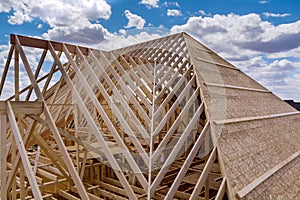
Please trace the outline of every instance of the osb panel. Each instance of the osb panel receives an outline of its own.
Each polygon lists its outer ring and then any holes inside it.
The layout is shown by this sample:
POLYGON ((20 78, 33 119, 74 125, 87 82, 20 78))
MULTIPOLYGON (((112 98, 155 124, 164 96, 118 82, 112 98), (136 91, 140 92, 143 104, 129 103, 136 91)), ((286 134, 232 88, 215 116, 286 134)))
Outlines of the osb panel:
POLYGON ((225 95, 225 99, 227 102, 226 115, 226 119, 230 119, 244 117, 264 116, 265 115, 293 112, 296 110, 284 102, 272 93, 266 93, 262 92, 250 91, 237 89, 225 88, 225 94, 218 94, 211 92, 209 94, 211 99, 222 98, 220 95, 225 95))
POLYGON ((273 199, 280 199, 291 200, 300 199, 300 157, 299 157, 292 161, 270 177, 261 184, 264 186, 254 188, 250 193, 243 198, 243 199, 248 200, 252 200, 260 199, 264 200, 273 199))
MULTIPOLYGON (((300 128, 299 119, 300 121, 300 115, 290 115, 292 116, 281 117, 269 119, 238 123, 224 125, 222 133, 218 141, 220 149, 225 166, 226 173, 234 191, 237 192, 246 186, 266 172, 299 150, 300 144, 299 130, 300 128)), ((258 186, 264 188, 263 184, 258 186)), ((293 186, 294 190, 298 188, 293 186)))

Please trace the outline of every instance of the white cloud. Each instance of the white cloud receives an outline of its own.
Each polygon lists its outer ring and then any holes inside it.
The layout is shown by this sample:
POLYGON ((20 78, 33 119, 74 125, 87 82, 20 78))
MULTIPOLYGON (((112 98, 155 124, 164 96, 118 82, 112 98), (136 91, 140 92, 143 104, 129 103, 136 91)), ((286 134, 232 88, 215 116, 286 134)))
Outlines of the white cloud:
POLYGON ((219 52, 226 52, 231 51, 235 48, 244 49, 245 52, 250 51, 253 53, 257 52, 266 53, 273 53, 296 48, 300 46, 300 20, 289 24, 274 25, 267 21, 262 20, 259 15, 255 14, 241 15, 230 14, 228 15, 215 15, 211 17, 190 17, 186 24, 172 27, 172 32, 179 32, 184 31, 189 33, 210 46, 210 47, 219 52), (228 48, 229 45, 232 48, 228 48))
POLYGON ((158 7, 159 0, 141 0, 140 4, 142 4, 146 5, 146 6, 148 9, 153 8, 158 8, 159 6, 158 7))
POLYGON ((83 25, 80 27, 75 26, 65 27, 57 27, 50 29, 47 33, 43 34, 44 38, 63 42, 72 43, 80 45, 85 45, 92 46, 105 40, 111 36, 112 34, 107 31, 102 25, 98 24, 89 24, 87 25, 83 25))
POLYGON ((286 17, 291 15, 287 13, 282 14, 274 13, 264 12, 263 15, 267 17, 286 17))
POLYGON ((22 24, 24 22, 28 22, 32 21, 32 17, 31 19, 30 15, 27 14, 18 10, 19 11, 14 12, 14 14, 13 15, 9 17, 8 22, 13 25, 17 24, 18 25, 22 24))
POLYGON ((172 33, 185 31, 190 34, 204 44, 219 54, 226 59, 230 61, 249 75, 273 91, 278 95, 285 98, 288 96, 300 102, 299 95, 289 93, 289 90, 296 91, 288 81, 299 83, 299 81, 293 80, 295 74, 299 74, 300 66, 299 62, 300 54, 300 20, 289 24, 274 25, 268 21, 262 20, 258 14, 238 15, 230 14, 228 15, 215 15, 211 17, 190 17, 186 24, 172 27, 171 31, 172 33))
POLYGON ((176 17, 177 16, 181 16, 182 14, 180 10, 174 9, 168 9, 167 12, 167 16, 172 16, 176 17))
POLYGON ((43 24, 38 24, 37 28, 39 29, 43 28, 43 24))
POLYGON ((126 30, 122 29, 120 29, 119 32, 121 35, 126 35, 126 30))
POLYGON ((174 6, 179 8, 180 6, 178 2, 164 2, 164 4, 162 5, 167 6, 174 6))
POLYGON ((125 13, 125 16, 128 20, 128 24, 124 27, 127 28, 136 27, 138 29, 142 29, 144 26, 146 22, 143 18, 137 15, 132 13, 128 10, 125 10, 124 15, 125 13))
POLYGON ((150 40, 162 37, 162 35, 157 33, 151 33, 153 34, 144 31, 140 31, 142 32, 136 34, 132 34, 126 33, 126 35, 122 34, 123 35, 113 35, 109 38, 98 44, 98 48, 103 50, 107 50, 107 51, 115 49, 124 47, 135 44, 150 40))
POLYGON ((207 13, 203 10, 199 10, 199 12, 200 14, 205 16, 206 14, 207 13))
POLYGON ((105 0, 80 0, 75 2, 70 0, 53 0, 49 1, 39 0, 10 0, 9 3, 5 1, 0 2, 0 12, 5 12, 12 11, 12 14, 7 21, 12 24, 21 24, 27 21, 31 21, 35 18, 39 19, 50 26, 50 29, 44 34, 44 38, 69 42, 75 42, 91 44, 91 41, 97 42, 102 41, 108 33, 102 26, 101 24, 96 23, 92 23, 92 21, 96 21, 101 18, 104 19, 109 19, 111 12, 111 8, 105 0), (99 31, 99 33, 95 32, 99 31))
POLYGON ((32 20, 32 18, 36 17, 47 23, 52 27, 58 26, 73 25, 78 25, 82 23, 82 22, 86 23, 90 20, 96 20, 100 18, 109 19, 111 12, 111 7, 107 4, 105 0, 80 0, 75 2, 68 0, 54 0, 50 1, 38 0, 12 0, 8 2, 6 1, 0 3, 0 12, 9 12, 12 8, 13 15, 9 17, 9 22, 13 24, 21 24, 24 22, 32 20))
POLYGON ((270 2, 266 0, 262 0, 257 3, 262 4, 266 4, 270 2))

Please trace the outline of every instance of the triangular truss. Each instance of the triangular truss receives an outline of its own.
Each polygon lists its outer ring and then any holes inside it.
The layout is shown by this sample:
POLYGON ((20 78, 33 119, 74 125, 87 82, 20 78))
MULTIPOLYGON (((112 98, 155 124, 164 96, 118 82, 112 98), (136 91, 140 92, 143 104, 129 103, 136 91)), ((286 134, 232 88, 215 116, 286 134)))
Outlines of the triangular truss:
POLYGON ((222 162, 212 135, 211 125, 197 75, 191 62, 185 34, 181 33, 152 41, 108 52, 78 46, 15 35, 11 35, 11 46, 6 65, 2 74, 1 91, 5 90, 6 83, 14 83, 15 93, 0 104, 1 118, 1 199, 85 199, 228 199, 227 184, 222 162), (41 52, 37 66, 33 66, 26 53, 31 49, 41 52), (20 89, 20 72, 26 72, 31 84, 20 89), (8 75, 11 70, 13 77, 8 75))

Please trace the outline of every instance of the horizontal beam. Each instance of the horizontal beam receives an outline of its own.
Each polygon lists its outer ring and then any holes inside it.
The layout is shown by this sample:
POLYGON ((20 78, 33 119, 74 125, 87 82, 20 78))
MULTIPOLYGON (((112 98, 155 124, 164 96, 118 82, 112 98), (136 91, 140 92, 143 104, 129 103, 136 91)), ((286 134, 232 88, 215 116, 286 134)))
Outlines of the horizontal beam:
MULTIPOLYGON (((34 101, 30 102, 26 101, 10 101, 10 103, 15 114, 41 114, 43 111, 43 106, 42 102, 38 101, 34 101)), ((0 114, 4 114, 4 116, 7 112, 7 101, 0 101, 0 114)))
MULTIPOLYGON (((24 36, 11 34, 10 37, 10 43, 12 44, 16 44, 16 40, 15 42, 16 36, 17 36, 20 42, 21 46, 25 46, 30 47, 44 49, 48 49, 48 43, 49 41, 41 39, 24 36)), ((51 42, 51 43, 53 47, 56 51, 63 51, 63 43, 52 41, 51 42)), ((76 54, 76 46, 74 45, 69 44, 65 44, 68 49, 70 53, 72 53, 76 54)), ((78 47, 84 55, 88 55, 88 52, 89 48, 85 47, 78 46, 78 47)))
POLYGON ((204 62, 211 64, 212 64, 223 67, 239 71, 241 70, 237 68, 226 64, 214 62, 215 61, 206 60, 199 57, 194 58, 199 61, 204 62))
POLYGON ((267 93, 272 93, 271 91, 263 89, 252 88, 237 86, 224 84, 208 83, 204 83, 205 85, 213 87, 221 87, 231 89, 245 90, 248 91, 260 92, 267 93))
POLYGON ((274 118, 287 116, 291 115, 295 115, 300 114, 299 110, 294 112, 282 113, 278 114, 274 114, 261 116, 247 117, 237 118, 231 119, 219 120, 215 120, 214 123, 219 125, 224 124, 238 123, 243 122, 259 120, 270 119, 274 118))
POLYGON ((196 49, 202 51, 212 54, 210 53, 214 53, 210 50, 209 50, 197 47, 196 49))

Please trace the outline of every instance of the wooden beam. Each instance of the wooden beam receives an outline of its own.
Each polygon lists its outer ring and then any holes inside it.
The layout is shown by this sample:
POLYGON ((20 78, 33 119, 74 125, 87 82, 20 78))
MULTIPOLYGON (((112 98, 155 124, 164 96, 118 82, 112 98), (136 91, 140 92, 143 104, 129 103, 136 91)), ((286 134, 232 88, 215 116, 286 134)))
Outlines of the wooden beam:
POLYGON ((1 96, 5 82, 8 71, 12 57, 14 51, 14 47, 16 46, 12 45, 11 45, 8 56, 6 62, 6 63, 3 70, 1 79, 0 88, 0 96, 1 96))
POLYGON ((200 105, 202 106, 199 106, 193 117, 189 122, 184 131, 181 135, 179 139, 166 160, 161 169, 155 178, 151 186, 151 195, 153 195, 155 191, 161 182, 168 170, 170 166, 176 158, 176 157, 181 149, 188 136, 189 136, 193 128, 197 125, 200 118, 200 116, 203 111, 203 104, 200 105))
POLYGON ((80 200, 80 199, 64 191, 60 189, 59 188, 57 192, 58 194, 59 195, 66 199, 71 200, 80 200))
POLYGON ((219 63, 212 61, 206 60, 199 57, 194 58, 199 61, 204 62, 218 66, 224 67, 226 68, 235 70, 239 71, 241 70, 233 66, 221 63, 219 63))
MULTIPOLYGON (((110 150, 98 128, 85 105, 80 96, 77 90, 74 86, 70 78, 64 68, 61 62, 56 55, 54 48, 52 46, 51 42, 49 42, 49 48, 52 55, 55 61, 59 67, 62 74, 68 86, 73 92, 73 96, 78 105, 86 119, 89 124, 90 124, 91 128, 94 132, 97 139, 102 141, 104 152, 106 156, 111 162, 112 167, 115 171, 116 175, 122 183, 123 186, 126 190, 129 198, 136 199, 136 197, 129 184, 121 169, 110 150)), ((80 182, 81 181, 79 177, 78 177, 80 182)))
MULTIPOLYGON (((163 128, 167 122, 174 113, 179 106, 181 105, 183 108, 184 104, 182 102, 183 100, 190 91, 191 89, 192 91, 192 84, 195 79, 195 74, 190 81, 186 84, 184 88, 176 98, 175 102, 173 103, 171 107, 167 112, 168 113, 163 113, 163 108, 165 107, 160 106, 155 113, 154 118, 155 119, 159 119, 160 121, 157 127, 156 127, 153 135, 157 135, 163 128), (164 117, 161 119, 162 115, 164 117)), ((172 96, 174 95, 173 93, 169 94, 169 95, 173 94, 172 96)), ((164 102, 165 104, 165 101, 164 102)))
MULTIPOLYGON (((112 74, 116 80, 119 80, 119 83, 121 87, 124 91, 124 93, 127 98, 129 102, 133 103, 133 104, 138 111, 138 112, 145 121, 150 121, 150 119, 146 112, 145 111, 136 99, 134 95, 128 88, 124 82, 114 70, 115 69, 111 69, 112 74)), ((98 67, 94 69, 99 71, 98 72, 102 73, 106 81, 108 81, 108 83, 112 88, 116 87, 114 85, 107 74, 106 71, 102 65, 98 60, 92 51, 91 50, 90 55, 95 64, 100 67, 98 67)), ((100 52, 101 57, 104 59, 109 68, 113 67, 111 65, 111 64, 102 52, 100 52)))
MULTIPOLYGON (((165 108, 165 107, 171 100, 178 91, 182 86, 183 84, 185 87, 189 84, 186 84, 186 82, 188 79, 188 75, 190 74, 191 70, 191 68, 189 68, 180 79, 180 80, 174 83, 173 81, 171 84, 175 84, 175 85, 171 93, 169 93, 167 97, 166 97, 162 103, 157 102, 159 105, 155 112, 155 116, 158 115, 162 114, 161 113, 165 108)), ((188 81, 192 81, 193 78, 195 78, 195 74, 192 79, 188 81)), ((177 99, 178 97, 175 96, 177 99)), ((176 80, 171 80, 174 81, 176 80)), ((180 92, 181 94, 181 91, 180 92)))
MULTIPOLYGON (((31 87, 32 89, 32 85, 28 85, 30 86, 27 86, 18 92, 21 94, 22 94, 28 90, 30 90, 31 87)), ((49 73, 47 74, 42 77, 36 80, 38 81, 35 82, 39 83, 46 79, 49 75, 49 73)), ((9 101, 13 100, 15 97, 15 95, 13 95, 7 99, 5 100, 9 101)), ((59 70, 57 69, 56 67, 55 72, 59 70)))
MULTIPOLYGON (((101 105, 98 101, 96 97, 76 63, 72 60, 67 49, 64 46, 64 52, 76 72, 77 77, 78 75, 78 80, 82 82, 84 88, 85 88, 88 95, 99 112, 109 129, 112 135, 113 135, 121 149, 126 149, 123 153, 132 169, 132 170, 137 176, 142 186, 146 189, 148 185, 147 186, 146 180, 144 176, 140 170, 137 164, 128 150, 122 139, 115 128, 113 124, 105 112, 105 111, 101 105)), ((102 95, 106 96, 106 99, 111 106, 114 114, 119 118, 128 135, 131 137, 135 146, 138 150, 141 156, 146 164, 149 162, 149 158, 147 154, 144 150, 140 143, 122 115, 119 111, 116 105, 111 101, 109 96, 106 92, 102 85, 94 74, 94 73, 89 74, 93 77, 97 84, 97 86, 102 86, 98 88, 102 91, 102 95)), ((101 139, 97 141, 102 144, 103 142, 101 139)), ((89 70, 90 65, 87 65, 89 70)), ((86 63, 88 62, 83 62, 86 63)))
POLYGON ((143 104, 147 107, 148 111, 151 111, 151 106, 149 100, 152 100, 146 98, 144 92, 141 92, 139 88, 138 89, 134 83, 135 80, 138 84, 140 80, 140 78, 134 73, 130 74, 134 77, 130 77, 128 72, 124 70, 123 66, 118 62, 117 57, 116 59, 112 53, 111 56, 114 60, 114 62, 110 63, 111 67, 110 68, 114 74, 115 73, 116 73, 114 68, 113 68, 112 64, 116 64, 116 67, 121 71, 122 75, 122 77, 117 77, 122 79, 120 81, 123 79, 124 79, 130 87, 132 91, 134 91, 139 98, 141 99, 143 104))
MULTIPOLYGON (((49 73, 45 83, 43 87, 42 94, 44 95, 46 92, 53 76, 56 71, 55 72, 56 66, 55 61, 52 65, 51 69, 49 73)), ((62 53, 63 52, 58 52, 58 57, 60 58, 62 53)))
POLYGON ((1 180, 0 181, 1 191, 1 195, 0 196, 2 200, 7 199, 7 187, 6 183, 7 175, 7 170, 6 166, 7 160, 6 151, 7 153, 6 142, 7 142, 6 140, 7 134, 6 136, 7 130, 7 115, 2 115, 1 113, 0 118, 0 139, 0 176, 1 180))
POLYGON ((192 149, 189 154, 185 160, 176 177, 166 196, 167 199, 173 199, 174 196, 179 187, 181 182, 193 161, 204 141, 208 131, 209 131, 210 124, 209 121, 208 121, 202 130, 196 142, 193 146, 192 149))
POLYGON ((222 200, 226 191, 226 181, 227 183, 226 177, 224 177, 220 186, 218 190, 217 194, 215 198, 215 200, 222 200))
POLYGON ((222 157, 222 153, 220 151, 219 143, 216 144, 217 150, 217 158, 218 162, 223 178, 226 178, 226 186, 227 196, 229 200, 235 200, 235 197, 234 196, 232 187, 229 181, 227 181, 227 175, 225 169, 225 165, 222 157))
POLYGON ((209 50, 197 47, 196 49, 202 51, 206 52, 210 54, 213 53, 211 50, 209 50))
MULTIPOLYGON (((12 167, 8 177, 6 185, 7 185, 7 190, 11 190, 10 189, 13 183, 14 178, 15 178, 20 161, 20 154, 17 154, 15 159, 14 159, 12 167)), ((33 131, 36 124, 36 122, 34 121, 32 121, 27 129, 23 140, 25 145, 27 145, 28 142, 32 132, 33 131)))
MULTIPOLYGON (((149 146, 149 136, 142 123, 141 123, 128 104, 128 101, 123 97, 118 89, 113 83, 106 72, 98 62, 94 63, 95 65, 95 69, 94 67, 93 69, 80 52, 80 49, 78 49, 79 53, 84 61, 84 63, 86 66, 88 71, 90 71, 90 75, 94 78, 94 81, 99 84, 95 84, 100 88, 102 92, 101 92, 104 97, 106 101, 110 106, 113 111, 115 110, 119 110, 116 105, 115 107, 113 102, 100 82, 99 78, 96 74, 94 70, 101 68, 103 70, 102 73, 104 77, 104 80, 110 85, 111 89, 114 88, 114 94, 116 97, 120 102, 124 109, 128 112, 125 113, 128 114, 133 121, 132 121, 135 126, 140 133, 142 134, 144 139, 149 146)), ((123 82, 120 84, 122 88, 127 88, 125 84, 120 78, 119 82, 123 82)), ((93 53, 89 53, 91 54, 89 55, 93 57, 93 53)), ((127 90, 126 89, 125 92, 125 96, 127 92, 127 90)), ((135 105, 139 105, 137 101, 135 105)), ((131 101, 133 100, 129 100, 129 102, 131 101)), ((96 61, 95 58, 94 61, 96 61)), ((136 98, 132 97, 133 98, 135 99, 136 98)), ((136 108, 139 109, 139 107, 136 108)))
POLYGON ((260 116, 251 117, 247 117, 231 119, 219 120, 215 120, 214 123, 220 125, 224 124, 239 123, 243 122, 259 120, 270 119, 279 117, 283 117, 293 115, 299 115, 300 113, 299 111, 294 111, 296 112, 291 112, 285 113, 275 114, 260 116))
MULTIPOLYGON (((26 101, 12 101, 10 103, 14 113, 19 115, 20 114, 41 114, 43 111, 43 105, 41 101, 36 101, 32 102, 26 101)), ((7 111, 7 101, 0 101, 0 114, 4 114, 5 115, 7 111)))
POLYGON ((37 98, 43 102, 44 108, 44 114, 49 127, 53 134, 53 136, 64 158, 68 168, 73 180, 79 191, 79 193, 82 199, 87 200, 88 200, 88 196, 81 181, 79 176, 76 171, 74 167, 71 159, 67 151, 54 121, 44 99, 31 69, 27 58, 23 49, 17 36, 15 37, 16 47, 17 48, 18 48, 21 57, 25 68, 30 80, 36 94, 37 98))
POLYGON ((15 48, 14 57, 14 88, 15 100, 18 101, 19 101, 19 96, 20 96, 19 92, 20 88, 20 84, 19 79, 20 79, 19 74, 20 69, 19 62, 19 52, 18 48, 15 48))
POLYGON ((64 170, 67 169, 67 168, 64 162, 59 155, 56 155, 56 154, 42 137, 38 134, 33 134, 34 138, 36 138, 37 142, 39 145, 39 146, 48 157, 53 163, 57 168, 64 176, 66 178, 70 181, 68 173, 64 170))
MULTIPOLYGON (((182 110, 180 114, 173 123, 171 127, 168 130, 168 131, 156 149, 153 154, 152 157, 153 160, 156 161, 161 153, 162 152, 163 152, 165 148, 173 134, 178 128, 178 126, 182 123, 183 117, 183 116, 187 115, 189 110, 195 101, 198 95, 198 90, 196 90, 185 106, 182 110)), ((155 135, 159 134, 156 131, 152 134, 155 135)), ((205 105, 201 103, 200 107, 205 105)))
POLYGON ((24 144, 18 128, 17 122, 16 122, 14 113, 13 112, 10 102, 7 102, 7 112, 8 116, 14 136, 22 161, 25 171, 31 187, 35 199, 42 199, 42 196, 37 184, 35 177, 32 170, 32 166, 30 164, 24 144))
MULTIPOLYGON (((35 38, 18 35, 11 34, 10 37, 10 43, 12 44, 16 44, 16 37, 18 37, 20 45, 22 46, 26 46, 36 48, 45 49, 49 49, 48 46, 48 40, 46 40, 35 38)), ((63 51, 63 43, 52 41, 51 42, 53 47, 55 51, 63 51)), ((74 45, 69 44, 65 44, 68 49, 70 52, 76 54, 76 46, 74 45)), ((88 49, 90 48, 78 46, 81 50, 84 55, 88 55, 88 49)))
MULTIPOLYGON (((35 79, 38 79, 39 74, 44 62, 45 58, 47 54, 47 50, 45 49, 42 54, 37 67, 35 73, 35 79)), ((30 98, 33 88, 34 87, 30 87, 26 97, 25 99, 27 102, 30 98)), ((20 92, 21 94, 21 91, 20 92)))
POLYGON ((199 178, 189 200, 193 200, 197 199, 197 198, 201 191, 204 186, 205 183, 209 173, 217 156, 216 153, 217 151, 215 146, 211 153, 199 178))
POLYGON ((208 83, 205 82, 204 84, 208 86, 217 87, 232 89, 244 90, 249 91, 259 92, 268 93, 272 93, 271 91, 263 89, 251 88, 237 86, 224 84, 208 83))
MULTIPOLYGON (((159 93, 156 98, 155 101, 156 104, 160 104, 161 98, 163 98, 163 95, 165 95, 170 86, 175 83, 177 84, 179 83, 176 83, 176 78, 178 78, 178 77, 182 71, 185 66, 186 66, 188 62, 187 61, 183 63, 180 67, 175 73, 172 77, 167 83, 164 87, 159 93)), ((190 65, 189 69, 187 69, 188 72, 190 68, 192 68, 190 65)), ((176 85, 174 88, 175 89, 176 85)))

